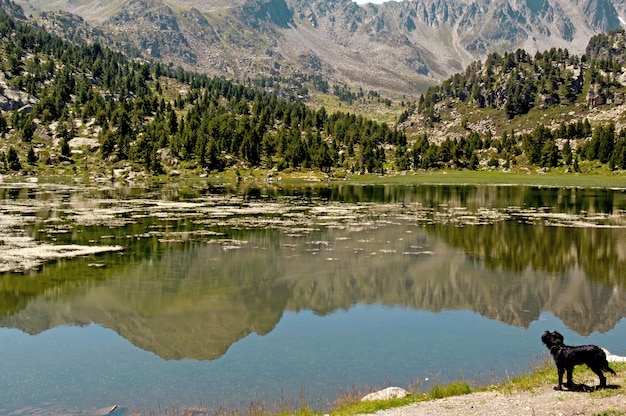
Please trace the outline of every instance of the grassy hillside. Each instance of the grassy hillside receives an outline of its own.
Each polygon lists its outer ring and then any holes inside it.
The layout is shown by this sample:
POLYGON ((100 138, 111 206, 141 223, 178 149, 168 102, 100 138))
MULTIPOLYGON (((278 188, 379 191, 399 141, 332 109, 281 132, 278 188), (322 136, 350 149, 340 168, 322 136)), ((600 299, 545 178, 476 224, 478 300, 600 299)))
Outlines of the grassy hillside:
POLYGON ((266 178, 280 176, 288 172, 320 172, 315 176, 329 178, 364 173, 377 174, 438 169, 478 170, 618 172, 626 168, 626 133, 622 131, 624 92, 622 72, 624 32, 620 31, 592 39, 587 56, 570 56, 566 50, 553 50, 530 56, 522 50, 502 56, 492 53, 485 63, 474 62, 466 71, 429 90, 414 107, 409 101, 397 105, 375 93, 342 85, 327 86, 321 78, 301 76, 299 92, 285 94, 276 78, 244 85, 154 62, 132 60, 97 43, 70 43, 25 20, 2 14, 0 18, 0 174, 7 176, 59 176, 98 180, 136 181, 165 176, 203 176, 228 172, 237 178, 243 171, 261 170, 266 178), (316 103, 306 102, 308 85, 328 92, 318 96, 316 103), (377 120, 356 113, 371 111, 377 120))
MULTIPOLYGON (((425 136, 428 142, 440 146, 452 142, 483 140, 482 162, 494 168, 518 169, 555 168, 594 170, 603 164, 610 170, 623 170, 625 166, 623 150, 623 129, 626 125, 626 78, 623 66, 625 59, 625 34, 622 29, 603 35, 598 35, 592 38, 584 56, 570 55, 567 50, 553 49, 531 56, 522 50, 502 55, 492 53, 484 63, 477 62, 469 66, 466 70, 431 88, 420 98, 416 113, 405 113, 401 120, 410 141, 421 142, 425 136), (608 130, 610 137, 601 139, 608 130), (606 146, 604 150, 599 154, 599 147, 606 146)), ((450 165, 450 159, 437 159, 425 165, 450 165)))

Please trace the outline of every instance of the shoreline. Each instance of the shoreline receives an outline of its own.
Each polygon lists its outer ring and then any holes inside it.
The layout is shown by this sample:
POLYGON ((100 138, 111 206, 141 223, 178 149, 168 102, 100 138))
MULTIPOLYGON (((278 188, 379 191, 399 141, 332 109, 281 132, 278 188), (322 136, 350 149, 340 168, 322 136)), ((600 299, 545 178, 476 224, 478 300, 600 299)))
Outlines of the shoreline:
POLYGON ((277 186, 292 185, 326 186, 335 185, 446 185, 489 186, 533 186, 552 187, 626 189, 626 172, 621 171, 611 172, 598 172, 575 173, 554 170, 545 172, 487 170, 481 171, 457 170, 440 170, 391 172, 385 175, 365 174, 348 174, 340 176, 332 176, 316 170, 279 172, 256 169, 254 170, 243 170, 244 174, 231 170, 208 175, 192 171, 184 172, 177 176, 151 176, 141 180, 121 177, 112 180, 95 177, 46 175, 33 172, 29 175, 0 175, 0 187, 19 185, 25 187, 52 186, 84 188, 96 187, 101 188, 137 187, 203 183, 218 185, 242 186, 247 185, 277 186))
MULTIPOLYGON (((374 398, 381 393, 397 394, 399 397, 380 401, 382 409, 371 412, 340 412, 339 415, 414 416, 452 416, 519 415, 538 416, 565 415, 626 415, 625 384, 626 357, 615 355, 603 348, 607 356, 607 360, 617 372, 615 376, 607 374, 608 385, 606 389, 593 389, 597 378, 585 365, 577 366, 574 371, 574 381, 578 383, 573 390, 557 390, 555 386, 557 377, 557 372, 551 358, 547 357, 543 367, 535 369, 533 373, 515 378, 508 382, 477 389, 466 394, 452 394, 446 397, 434 397, 424 400, 417 400, 410 404, 385 406, 384 403, 399 402, 405 398, 402 392, 393 387, 370 394, 374 398)), ((366 401, 367 395, 361 401, 366 401)))

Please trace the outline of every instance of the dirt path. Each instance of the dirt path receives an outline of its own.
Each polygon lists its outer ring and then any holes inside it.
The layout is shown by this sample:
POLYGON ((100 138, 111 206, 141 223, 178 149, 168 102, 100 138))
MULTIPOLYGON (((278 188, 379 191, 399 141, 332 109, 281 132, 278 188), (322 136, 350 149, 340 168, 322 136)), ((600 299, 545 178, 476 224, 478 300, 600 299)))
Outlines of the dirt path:
POLYGON ((413 404, 399 408, 380 411, 374 414, 380 416, 469 416, 477 415, 486 416, 529 416, 560 415, 564 416, 577 415, 597 415, 606 413, 610 415, 626 415, 626 398, 623 394, 607 395, 567 391, 555 391, 551 384, 529 391, 524 391, 508 393, 496 392, 482 392, 413 404))

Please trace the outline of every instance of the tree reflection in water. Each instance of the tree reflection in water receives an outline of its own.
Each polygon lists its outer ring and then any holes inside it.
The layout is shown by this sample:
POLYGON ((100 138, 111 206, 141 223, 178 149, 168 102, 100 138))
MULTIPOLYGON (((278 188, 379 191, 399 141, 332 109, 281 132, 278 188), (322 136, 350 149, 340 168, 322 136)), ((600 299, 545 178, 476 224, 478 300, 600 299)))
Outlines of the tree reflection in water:
MULTIPOLYGON (((611 331, 626 314, 626 194, 617 190, 479 186, 344 186, 234 190, 208 187, 127 191, 0 189, 4 220, 6 231, 31 236, 44 244, 123 245, 124 255, 115 253, 48 264, 30 273, 0 275, 0 325, 36 334, 58 326, 98 324, 111 329, 135 345, 166 360, 216 360, 224 356, 232 345, 254 333, 268 335, 287 314, 309 311, 320 317, 366 305, 432 312, 473 311, 484 318, 527 329, 548 311, 579 335, 611 331)), ((427 343, 433 348, 444 348, 445 338, 433 334, 427 343)), ((328 342, 351 344, 355 340, 337 333, 328 342)))

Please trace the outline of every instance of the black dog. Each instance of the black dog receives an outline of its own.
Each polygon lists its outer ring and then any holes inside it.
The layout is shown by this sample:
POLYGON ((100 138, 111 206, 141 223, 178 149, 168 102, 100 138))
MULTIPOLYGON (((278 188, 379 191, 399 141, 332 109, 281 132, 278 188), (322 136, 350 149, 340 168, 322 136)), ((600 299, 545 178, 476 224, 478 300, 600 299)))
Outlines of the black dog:
POLYGON ((557 331, 551 332, 545 331, 541 338, 542 341, 550 351, 558 370, 558 385, 555 389, 562 390, 562 381, 564 372, 567 371, 567 382, 565 386, 571 389, 573 387, 572 374, 574 366, 582 364, 586 364, 600 379, 600 388, 606 388, 606 378, 603 373, 603 369, 615 375, 615 371, 609 367, 605 352, 599 347, 595 345, 569 346, 563 343, 563 336, 557 331))

